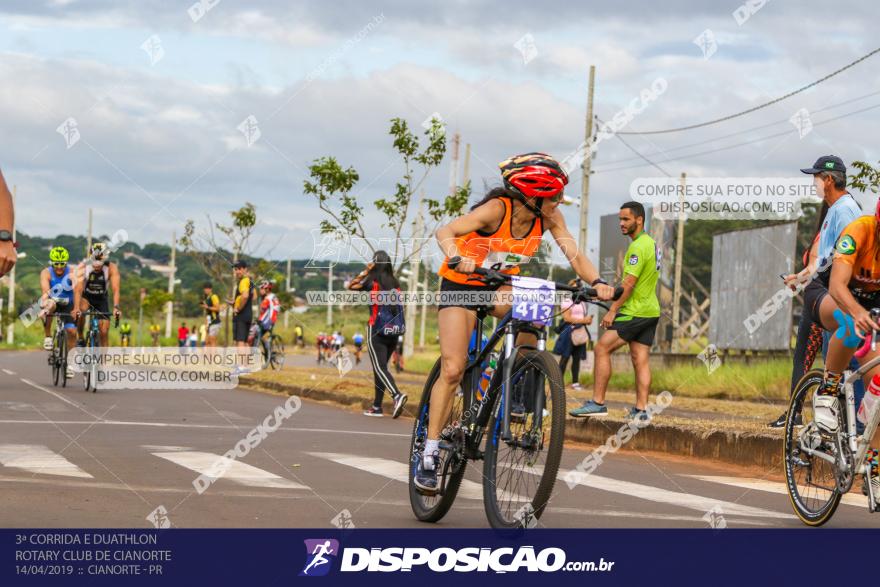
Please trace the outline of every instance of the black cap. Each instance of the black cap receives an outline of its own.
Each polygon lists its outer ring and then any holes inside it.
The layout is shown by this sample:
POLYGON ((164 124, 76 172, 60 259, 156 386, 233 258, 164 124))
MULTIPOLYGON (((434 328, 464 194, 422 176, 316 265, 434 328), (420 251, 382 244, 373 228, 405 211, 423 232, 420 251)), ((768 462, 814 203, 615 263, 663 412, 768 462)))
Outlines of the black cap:
POLYGON ((238 260, 233 264, 233 268, 238 269, 246 269, 247 267, 247 263, 243 260, 238 260))
POLYGON ((816 174, 828 171, 837 171, 846 174, 846 167, 842 159, 839 157, 830 155, 820 157, 811 168, 805 168, 800 170, 806 174, 816 174))

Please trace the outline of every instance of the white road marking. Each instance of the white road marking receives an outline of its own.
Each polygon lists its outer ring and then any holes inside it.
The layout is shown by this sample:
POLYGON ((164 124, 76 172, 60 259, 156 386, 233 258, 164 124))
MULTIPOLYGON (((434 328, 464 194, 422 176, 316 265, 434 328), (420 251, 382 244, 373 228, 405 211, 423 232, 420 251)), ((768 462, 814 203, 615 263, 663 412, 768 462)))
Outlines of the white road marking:
POLYGON ((15 372, 12 371, 8 369, 3 368, 2 371, 8 375, 15 375, 15 372))
POLYGON ((16 444, 1 444, 0 449, 0 462, 6 467, 16 468, 39 474, 87 478, 93 478, 93 476, 78 467, 59 454, 42 445, 16 444))
POLYGON ((189 451, 194 450, 190 447, 179 446, 171 445, 141 445, 141 447, 151 452, 170 452, 185 451, 189 451))
POLYGON ((234 459, 228 459, 221 455, 206 452, 194 451, 183 451, 179 452, 154 452, 153 455, 162 458, 206 476, 215 471, 217 460, 227 460, 223 466, 226 471, 217 480, 229 480, 241 484, 253 487, 258 487, 292 489, 310 489, 306 486, 281 477, 275 474, 234 459))
MULTIPOLYGON (((765 480, 733 477, 717 476, 687 475, 681 475, 683 476, 703 481, 717 483, 741 488, 768 492, 787 495, 788 491, 786 485, 782 483, 765 480)), ((842 497, 841 503, 862 508, 867 508, 868 502, 868 498, 860 494, 854 494, 850 493, 842 497)))
MULTIPOLYGON (((407 463, 388 459, 337 453, 308 452, 309 455, 328 460, 403 483, 409 483, 409 475, 407 463)), ((460 498, 483 500, 483 490, 480 484, 464 479, 461 484, 458 494, 460 498)))
MULTIPOLYGON (((21 378, 22 382, 30 386, 50 394, 54 396, 58 399, 80 410, 98 420, 98 416, 96 416, 76 403, 49 389, 33 382, 25 378, 21 378)), ((86 423, 90 424, 93 422, 88 422, 86 423)))
MULTIPOLYGON (((191 429, 215 429, 240 431, 242 427, 233 425, 201 424, 179 423, 151 422, 123 421, 110 420, 90 421, 67 420, 63 421, 32 420, 28 419, 18 420, 5 419, 0 420, 0 424, 24 424, 28 425, 43 424, 74 425, 78 424, 87 425, 141 426, 148 427, 161 427, 191 429)), ((349 430, 291 427, 279 427, 279 431, 318 433, 331 433, 335 435, 342 434, 391 437, 410 438, 410 434, 349 430)))
POLYGON ((760 517, 782 519, 795 519, 794 514, 787 514, 707 497, 664 489, 632 482, 618 480, 577 471, 570 471, 559 469, 557 481, 557 488, 566 487, 568 480, 583 486, 655 502, 668 504, 707 513, 718 505, 726 516, 760 517))

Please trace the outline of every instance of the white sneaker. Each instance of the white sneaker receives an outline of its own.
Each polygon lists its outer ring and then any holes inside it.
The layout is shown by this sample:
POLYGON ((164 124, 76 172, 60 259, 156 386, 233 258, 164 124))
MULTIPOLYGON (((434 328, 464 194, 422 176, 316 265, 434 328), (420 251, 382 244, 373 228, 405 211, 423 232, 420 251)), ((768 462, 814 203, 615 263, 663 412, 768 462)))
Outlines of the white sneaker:
POLYGON ((839 423, 838 419, 839 405, 839 401, 837 397, 832 395, 821 395, 817 393, 813 395, 813 402, 814 420, 821 430, 828 433, 833 434, 838 431, 839 423))
POLYGON ((43 345, 43 349, 47 351, 51 351, 53 347, 53 337, 49 336, 48 336, 44 338, 43 345))
POLYGON ((580 391, 582 388, 582 386, 578 383, 576 382, 571 385, 572 390, 576 391, 580 391))
POLYGON ((73 379, 76 375, 74 370, 70 367, 67 367, 66 372, 66 378, 69 379, 73 379))

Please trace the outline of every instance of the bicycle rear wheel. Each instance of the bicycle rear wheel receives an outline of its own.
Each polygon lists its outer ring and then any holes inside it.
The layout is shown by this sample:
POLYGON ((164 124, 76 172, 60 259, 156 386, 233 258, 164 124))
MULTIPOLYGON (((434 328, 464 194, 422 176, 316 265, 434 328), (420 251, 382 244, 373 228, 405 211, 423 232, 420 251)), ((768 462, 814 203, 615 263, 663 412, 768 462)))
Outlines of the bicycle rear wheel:
POLYGON ((835 466, 831 463, 818 457, 810 455, 802 450, 801 445, 806 444, 810 448, 824 452, 831 447, 830 442, 823 438, 815 425, 812 408, 812 398, 823 382, 823 372, 818 370, 811 370, 804 375, 796 387, 790 402, 785 428, 783 460, 789 497, 795 512, 802 522, 810 526, 820 526, 830 519, 840 503, 842 496, 837 486, 835 466), (802 417, 802 427, 797 424, 797 415, 802 417))
POLYGON ((565 421, 565 396, 561 372, 555 359, 548 351, 529 351, 517 360, 511 380, 514 388, 524 391, 521 401, 526 407, 524 417, 511 422, 511 439, 506 441, 501 438, 504 413, 509 407, 503 405, 503 393, 494 404, 487 434, 483 479, 484 505, 488 520, 493 528, 511 528, 530 527, 541 517, 551 496, 556 479, 563 449, 565 421))
MULTIPOLYGON (((414 483, 414 476, 427 436, 430 400, 432 389, 440 374, 441 362, 438 358, 427 379, 418 408, 411 440, 408 473, 409 494, 412 509, 418 520, 426 522, 436 522, 443 518, 454 502, 465 472, 467 462, 463 455, 455 451, 441 449, 441 467, 438 479, 441 492, 432 496, 421 494, 414 483)), ((463 406, 463 397, 457 393, 453 396, 452 407, 446 425, 441 433, 441 440, 459 447, 463 446, 463 430, 457 427, 462 418, 463 406)))

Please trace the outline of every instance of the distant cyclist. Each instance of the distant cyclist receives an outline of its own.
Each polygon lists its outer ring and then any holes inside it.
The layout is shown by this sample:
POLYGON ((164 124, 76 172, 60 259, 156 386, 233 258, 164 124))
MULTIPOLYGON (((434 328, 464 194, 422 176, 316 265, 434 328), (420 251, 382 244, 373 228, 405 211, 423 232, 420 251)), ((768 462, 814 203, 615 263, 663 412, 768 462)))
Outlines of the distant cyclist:
POLYGON ((294 328, 294 343, 303 348, 305 344, 304 339, 304 333, 302 325, 297 324, 294 328))
MULTIPOLYGON (((117 265, 109 261, 110 252, 106 244, 102 242, 95 242, 90 249, 88 257, 78 266, 76 283, 81 299, 80 310, 85 311, 91 309, 99 314, 99 346, 106 347, 108 343, 109 318, 111 314, 108 300, 109 290, 113 289, 113 315, 118 317, 120 313, 121 278, 117 265)), ((82 336, 82 330, 85 323, 84 319, 79 319, 80 339, 84 340, 82 336)))
MULTIPOLYGON (((56 314, 63 319, 67 340, 68 348, 73 348, 76 344, 76 325, 72 315, 73 310, 78 307, 79 300, 74 281, 74 274, 68 265, 69 253, 65 248, 60 246, 52 248, 49 255, 50 267, 44 268, 40 274, 40 282, 42 293, 40 301, 41 313, 44 320, 44 339, 43 348, 48 351, 52 351, 53 343, 52 329, 53 325, 52 316, 56 314)), ((66 376, 71 379, 75 374, 69 365, 66 376)))
POLYGON ((272 283, 266 280, 262 280, 258 286, 258 290, 261 297, 260 306, 260 314, 257 322, 258 330, 258 337, 268 357, 270 343, 269 338, 264 336, 271 333, 278 318, 281 306, 278 297, 272 291, 272 283))
POLYGON ((119 329, 121 341, 121 346, 126 347, 130 346, 131 326, 129 322, 125 321, 119 325, 119 329))
POLYGON ((355 349, 356 364, 359 364, 361 361, 361 356, 364 340, 364 335, 359 331, 354 334, 352 341, 354 345, 355 349))
MULTIPOLYGON (((613 297, 614 290, 599 279, 599 273, 577 246, 577 242, 570 233, 559 207, 569 177, 556 160, 544 153, 529 153, 509 158, 499 165, 504 186, 493 189, 467 213, 437 230, 436 237, 446 258, 439 272, 442 278, 440 288, 442 294, 492 292, 473 272, 477 267, 494 268, 509 274, 519 274, 519 264, 527 263, 538 251, 544 234, 548 230, 562 250, 578 277, 595 288, 600 299, 607 300, 613 297), (453 256, 459 261, 453 269, 448 265, 453 256)), ((454 394, 460 385, 467 359, 468 344, 476 321, 475 306, 479 305, 464 299, 441 300, 438 316, 441 356, 441 372, 431 392, 429 423, 425 448, 416 468, 414 482, 419 489, 429 495, 438 492, 437 467, 440 455, 440 433, 448 415, 454 394)), ((494 304, 491 314, 501 319, 509 310, 508 305, 494 304)), ((510 291, 510 285, 502 285, 498 291, 510 291)))

